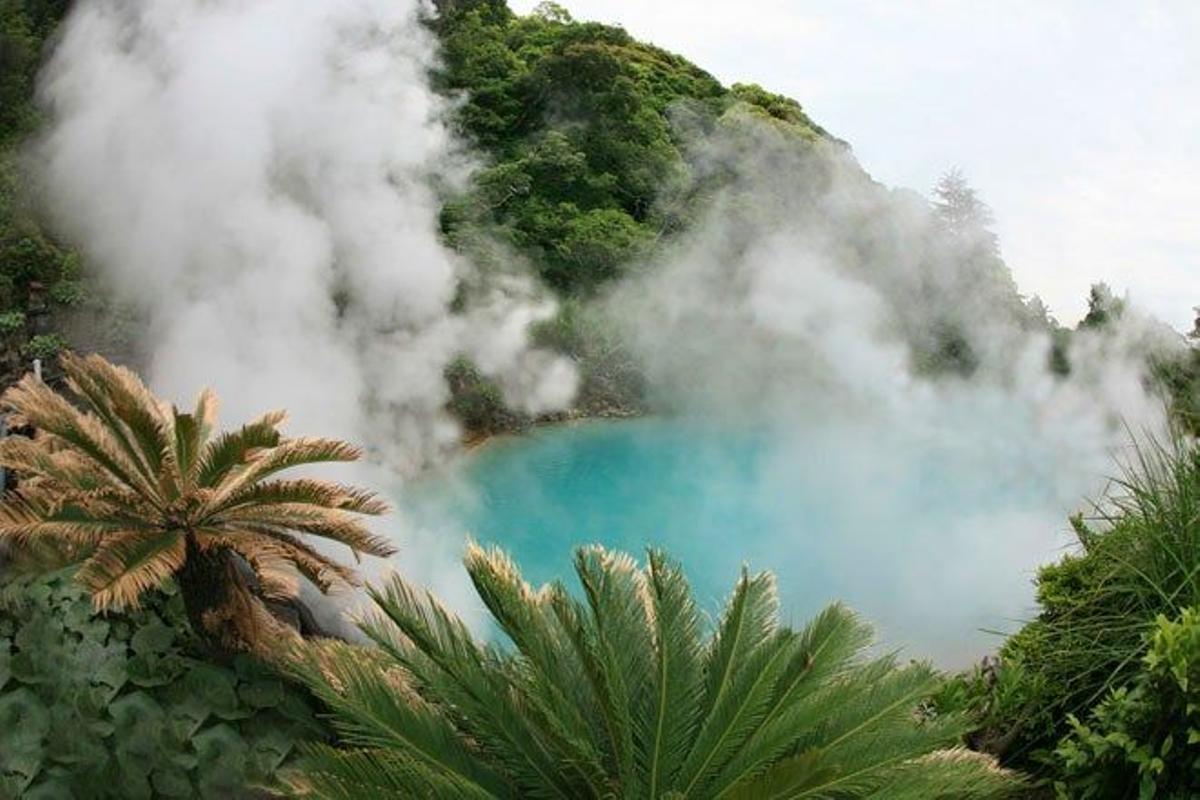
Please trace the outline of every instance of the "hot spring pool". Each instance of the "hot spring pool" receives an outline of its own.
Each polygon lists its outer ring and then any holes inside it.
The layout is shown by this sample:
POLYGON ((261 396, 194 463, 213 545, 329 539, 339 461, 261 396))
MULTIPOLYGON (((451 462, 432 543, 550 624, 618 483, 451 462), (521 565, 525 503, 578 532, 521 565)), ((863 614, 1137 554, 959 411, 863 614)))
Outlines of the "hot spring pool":
POLYGON ((743 564, 776 572, 785 618, 797 624, 835 598, 846 602, 875 622, 884 646, 951 666, 965 665, 997 645, 996 629, 1010 629, 1031 611, 1033 570, 1065 545, 1066 516, 1079 502, 1039 454, 1004 447, 1002 436, 994 445, 908 436, 875 436, 869 443, 855 442, 864 432, 851 428, 780 432, 721 428, 678 420, 646 419, 542 428, 527 436, 500 438, 464 457, 458 465, 411 488, 404 503, 412 521, 436 535, 439 545, 457 554, 466 535, 501 545, 515 556, 527 579, 536 584, 569 574, 573 547, 594 542, 640 555, 648 544, 663 547, 685 564, 698 597, 711 612, 717 610, 743 564))

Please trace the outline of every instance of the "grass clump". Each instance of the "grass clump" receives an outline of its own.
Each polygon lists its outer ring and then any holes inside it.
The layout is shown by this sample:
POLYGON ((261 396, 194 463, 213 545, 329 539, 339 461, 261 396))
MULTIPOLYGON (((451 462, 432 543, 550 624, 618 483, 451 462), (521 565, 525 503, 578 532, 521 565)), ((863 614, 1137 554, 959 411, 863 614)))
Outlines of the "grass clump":
MULTIPOLYGON (((1080 550, 1040 570, 1037 580, 1038 616, 1003 644, 1000 669, 978 670, 973 676, 959 680, 958 688, 982 720, 971 740, 976 747, 999 755, 1006 764, 1020 766, 1052 778, 1070 763, 1077 769, 1081 756, 1065 756, 1095 740, 1083 734, 1078 721, 1096 716, 1102 727, 1112 725, 1116 707, 1125 704, 1135 687, 1157 680, 1146 658, 1147 646, 1154 648, 1169 619, 1190 625, 1189 609, 1200 607, 1200 450, 1194 442, 1177 439, 1165 444, 1153 441, 1141 444, 1108 499, 1097 507, 1090 520, 1078 515, 1071 519, 1080 550)), ((1187 732, 1179 731, 1172 740, 1182 746, 1187 732)))

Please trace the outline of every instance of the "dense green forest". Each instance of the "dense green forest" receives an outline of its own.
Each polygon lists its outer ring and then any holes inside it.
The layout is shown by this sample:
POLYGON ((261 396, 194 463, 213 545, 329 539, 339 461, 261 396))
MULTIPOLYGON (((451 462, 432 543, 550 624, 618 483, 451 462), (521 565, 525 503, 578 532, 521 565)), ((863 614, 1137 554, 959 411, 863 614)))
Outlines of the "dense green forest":
MULTIPOLYGON (((684 577, 662 554, 650 554, 644 569, 623 556, 583 550, 575 560, 587 602, 572 601, 558 583, 542 592, 528 587, 500 553, 472 553, 468 565, 486 608, 518 647, 515 654, 479 644, 434 599, 399 581, 375 594, 379 608, 404 635, 367 625, 376 647, 336 644, 309 649, 288 668, 207 636, 185 608, 196 584, 176 575, 162 541, 97 559, 147 592, 144 607, 98 616, 71 571, 46 570, 78 552, 80 529, 112 520, 96 464, 112 455, 94 447, 90 425, 109 426, 126 446, 169 429, 186 445, 204 414, 180 415, 156 429, 138 409, 148 395, 115 377, 109 385, 76 383, 100 408, 92 422, 62 423, 55 456, 15 446, 1 459, 81 492, 77 507, 5 509, 0 539, 14 546, 0 603, 0 797, 252 796, 250 786, 286 780, 291 793, 353 798, 364 789, 435 796, 568 796, 606 791, 725 786, 733 797, 831 788, 825 796, 866 797, 886 780, 913 797, 1191 797, 1197 794, 1200 689, 1200 454, 1187 442, 1146 448, 1098 519, 1074 518, 1079 547, 1037 576, 1039 614, 977 669, 954 677, 868 655, 869 629, 839 606, 796 628, 778 623, 771 576, 742 576, 714 632, 703 629, 684 577), (77 470, 51 470, 63 451, 81 452, 77 470), (46 551, 28 546, 36 528, 57 541, 46 551), (877 743, 901 761, 883 764, 869 752, 877 743), (664 697, 688 712, 671 717, 664 697)), ((430 79, 452 103, 455 130, 478 151, 481 165, 465 191, 445 190, 439 224, 446 243, 484 267, 526 262, 560 303, 557 316, 534 326, 534 340, 575 360, 582 378, 578 414, 639 413, 647 403, 640 367, 594 301, 689 230, 732 176, 720 169, 696 170, 689 149, 694 138, 747 118, 770 127, 788 149, 849 148, 810 119, 798 102, 754 85, 724 85, 698 67, 612 26, 576 21, 552 2, 523 17, 500 0, 443 0, 428 24, 443 55, 430 79)), ((0 378, 11 385, 34 358, 49 359, 66 345, 58 321, 87 297, 84 263, 45 226, 22 157, 41 120, 34 84, 68 0, 0 0, 0 378)), ((983 205, 959 174, 949 173, 927 204, 941 247, 960 254, 964 270, 995 285, 1002 315, 1052 335, 1051 370, 1068 375, 1071 336, 1111 328, 1126 310, 1103 284, 1091 289, 1088 315, 1074 331, 1061 327, 1013 287, 983 205)), ((532 420, 506 407, 500 389, 464 357, 446 367, 452 410, 471 434, 518 428, 532 420)), ((1200 351, 1192 346, 1149 359, 1147 377, 1169 400, 1183 435, 1200 429, 1200 351)), ((915 373, 969 376, 977 360, 958 316, 949 311, 912 353, 915 373)), ((220 573, 242 602, 265 603, 278 562, 277 543, 243 555, 255 575, 220 573)), ((300 482, 263 484, 255 498, 350 508, 364 495, 300 482)), ((214 463, 288 444, 261 420, 214 442, 214 463)), ((318 580, 349 577, 298 545, 286 555, 318 580)), ((172 465, 149 456, 134 467, 152 482, 172 465)), ((325 518, 300 522, 317 534, 350 530, 325 518)), ((275 537, 279 517, 259 525, 275 537)))

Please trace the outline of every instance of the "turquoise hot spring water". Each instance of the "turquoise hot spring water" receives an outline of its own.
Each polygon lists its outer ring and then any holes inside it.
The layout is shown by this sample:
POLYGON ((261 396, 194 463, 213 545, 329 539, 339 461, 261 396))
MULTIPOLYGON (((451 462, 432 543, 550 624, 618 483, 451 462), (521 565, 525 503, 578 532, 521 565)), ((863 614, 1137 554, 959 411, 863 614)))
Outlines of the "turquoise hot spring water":
POLYGON ((640 556, 648 545, 665 548, 685 565, 697 596, 715 614, 743 564, 776 573, 783 618, 797 625, 832 600, 841 599, 875 623, 883 648, 899 650, 902 657, 931 658, 945 666, 964 666, 996 646, 996 632, 1012 628, 1031 613, 1033 572, 1038 564, 1057 556, 1066 542, 1066 516, 1081 499, 1047 473, 1054 462, 1018 447, 1001 452, 969 442, 882 435, 862 444, 860 430, 833 427, 787 431, 720 427, 693 421, 649 418, 540 428, 528 435, 499 438, 462 457, 457 463, 408 487, 404 501, 407 515, 438 536, 449 552, 459 552, 467 536, 508 549, 533 584, 571 575, 572 549, 595 542, 640 556))

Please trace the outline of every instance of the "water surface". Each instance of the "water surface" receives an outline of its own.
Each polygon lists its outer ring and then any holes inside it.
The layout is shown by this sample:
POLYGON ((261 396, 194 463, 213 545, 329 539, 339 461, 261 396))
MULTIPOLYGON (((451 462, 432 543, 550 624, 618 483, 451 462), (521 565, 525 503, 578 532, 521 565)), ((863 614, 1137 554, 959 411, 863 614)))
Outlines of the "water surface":
POLYGON ((913 657, 932 657, 946 665, 963 665, 997 645, 996 637, 982 629, 1010 628, 1030 611, 1032 570, 1064 544, 1064 515, 1070 506, 1035 454, 1002 452, 976 443, 874 435, 850 427, 781 431, 724 428, 681 420, 644 419, 542 428, 527 436, 498 439, 464 458, 455 468, 420 485, 409 503, 413 513, 451 538, 471 535, 485 543, 500 543, 514 555, 528 580, 537 584, 570 574, 571 550, 582 543, 599 543, 641 556, 647 546, 663 547, 684 563, 699 598, 710 612, 718 609, 743 564, 777 573, 784 617, 797 624, 834 599, 844 600, 877 623, 885 644, 913 657))

